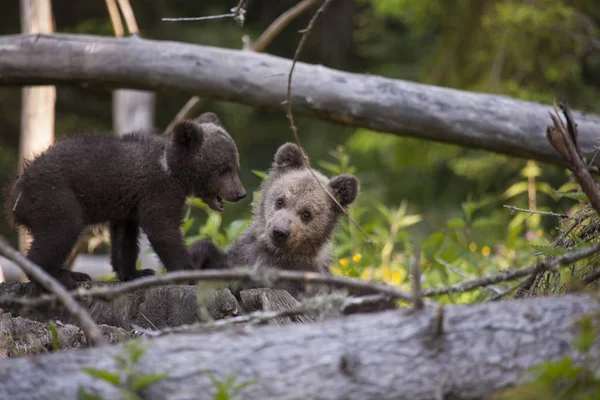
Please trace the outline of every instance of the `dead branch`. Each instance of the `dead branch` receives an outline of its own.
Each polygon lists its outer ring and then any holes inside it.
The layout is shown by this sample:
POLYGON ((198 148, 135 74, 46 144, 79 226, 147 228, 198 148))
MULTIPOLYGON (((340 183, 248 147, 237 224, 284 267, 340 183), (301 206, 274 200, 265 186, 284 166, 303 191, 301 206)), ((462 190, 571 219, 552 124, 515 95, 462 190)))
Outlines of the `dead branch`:
MULTIPOLYGON (((202 270, 169 272, 163 275, 146 277, 108 287, 94 287, 88 290, 80 288, 69 293, 76 298, 97 298, 105 300, 110 300, 127 293, 146 288, 175 283, 186 283, 190 281, 202 281, 223 282, 227 281, 254 282, 266 287, 276 286, 278 282, 300 282, 308 284, 320 284, 340 288, 354 289, 371 293, 386 295, 393 299, 411 302, 411 295, 391 286, 363 280, 319 273, 269 269, 253 271, 246 269, 237 268, 229 270, 202 270)), ((34 298, 16 298, 12 296, 0 296, 0 307, 7 306, 17 306, 36 307, 51 303, 58 298, 54 295, 44 295, 34 298)))
POLYGON ((124 34, 124 28, 120 16, 116 0, 106 0, 107 7, 112 26, 116 37, 122 37, 124 34))
MULTIPOLYGON (((233 50, 183 43, 148 40, 119 39, 100 36, 60 34, 46 35, 0 35, 0 85, 34 85, 45 84, 99 86, 107 88, 179 91, 208 98, 236 102, 277 110, 285 109, 284 101, 287 93, 286 77, 290 71, 291 61, 278 57, 249 51, 233 50)), ((325 67, 298 62, 294 70, 293 107, 294 114, 394 134, 444 142, 564 165, 560 155, 552 148, 545 135, 549 106, 488 94, 481 94, 386 78, 380 76, 349 73, 325 67)), ((597 134, 600 130, 600 118, 596 115, 573 112, 578 122, 579 142, 584 153, 593 152, 597 144, 597 134)), ((596 157, 594 165, 600 164, 600 157, 596 157)))
POLYGON ((11 247, 4 238, 0 236, 0 254, 17 264, 28 276, 52 294, 53 299, 60 301, 68 311, 76 317, 84 330, 88 339, 96 345, 104 345, 107 343, 99 328, 86 310, 81 307, 67 290, 55 279, 43 270, 11 247))
POLYGON ((556 104, 554 106, 554 114, 550 114, 553 124, 548 126, 546 132, 547 137, 550 143, 561 156, 567 167, 571 170, 590 202, 596 212, 600 217, 600 192, 597 181, 591 174, 582 158, 577 125, 565 99, 560 103, 560 107, 563 112, 567 125, 564 124, 559 114, 556 104))
POLYGON ((133 10, 130 4, 129 0, 117 0, 122 13, 126 23, 130 35, 139 35, 139 30, 133 10))
POLYGON ((539 211, 535 210, 530 210, 508 205, 503 205, 504 208, 512 209, 511 214, 513 214, 517 211, 522 212, 526 212, 526 213, 543 215, 548 216, 554 216, 560 218, 568 218, 568 215, 564 214, 560 214, 552 212, 539 211))
POLYGON ((437 296, 450 293, 457 293, 471 291, 475 289, 502 282, 510 281, 521 277, 547 271, 553 271, 560 266, 568 265, 597 253, 600 249, 600 242, 586 248, 549 259, 548 258, 540 260, 533 266, 521 269, 513 270, 507 270, 503 272, 483 278, 465 282, 462 282, 442 288, 436 289, 423 289, 423 296, 428 297, 433 296, 437 296))
MULTIPOLYGON (((167 373, 167 377, 144 390, 143 397, 148 400, 171 398, 189 399, 201 397, 212 398, 217 389, 206 371, 221 382, 234 375, 236 384, 250 382, 238 397, 245 399, 399 399, 428 400, 440 395, 446 398, 477 399, 492 398, 493 392, 521 383, 530 377, 524 373, 537 364, 569 356, 575 366, 598 362, 598 342, 587 355, 580 353, 571 343, 579 333, 573 325, 584 316, 600 312, 600 304, 594 296, 564 295, 463 306, 448 306, 440 313, 434 308, 426 308, 421 313, 409 315, 398 311, 356 315, 309 324, 243 327, 205 334, 186 334, 179 337, 167 336, 140 340, 144 353, 135 368, 138 374, 167 373), (443 376, 445 383, 439 388, 443 376)), ((114 355, 123 354, 122 344, 105 349, 92 349, 81 352, 64 352, 0 361, 0 398, 22 400, 35 398, 74 399, 80 387, 105 399, 119 398, 118 389, 81 371, 86 366, 113 372, 120 371, 114 355)))

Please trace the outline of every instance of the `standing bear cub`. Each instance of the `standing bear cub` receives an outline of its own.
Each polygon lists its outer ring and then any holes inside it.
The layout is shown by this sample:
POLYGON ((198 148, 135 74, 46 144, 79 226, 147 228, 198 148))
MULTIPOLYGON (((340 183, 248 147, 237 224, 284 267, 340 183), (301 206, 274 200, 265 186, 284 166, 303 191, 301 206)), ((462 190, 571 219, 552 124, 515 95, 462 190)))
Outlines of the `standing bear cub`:
POLYGON ((132 133, 122 137, 89 135, 60 141, 29 163, 9 189, 6 198, 6 210, 13 223, 26 228, 33 238, 27 257, 47 271, 69 289, 73 289, 78 281, 92 280, 88 275, 69 271, 63 267, 85 226, 108 222, 111 236, 111 262, 119 280, 126 281, 154 273, 151 269, 136 270, 139 227, 145 231, 152 247, 168 271, 192 268, 192 263, 180 231, 183 208, 187 196, 201 197, 213 210, 223 211, 223 199, 234 203, 247 195, 238 177, 239 157, 236 145, 215 113, 204 113, 195 119, 182 121, 175 125, 170 137, 132 133))
MULTIPOLYGON (((309 169, 306 168, 300 148, 293 143, 286 143, 279 148, 275 155, 274 161, 267 178, 260 187, 259 200, 253 210, 253 217, 250 225, 226 252, 221 251, 209 241, 198 241, 190 246, 189 251, 195 268, 200 269, 241 267, 246 266, 253 268, 268 267, 281 269, 327 273, 332 260, 332 238, 340 216, 344 213, 321 187, 309 169)), ((359 181, 355 176, 344 174, 329 179, 317 171, 313 171, 319 181, 337 200, 344 207, 349 206, 357 197, 359 190, 359 181)), ((301 284, 288 288, 292 295, 297 295, 301 290, 301 284)))

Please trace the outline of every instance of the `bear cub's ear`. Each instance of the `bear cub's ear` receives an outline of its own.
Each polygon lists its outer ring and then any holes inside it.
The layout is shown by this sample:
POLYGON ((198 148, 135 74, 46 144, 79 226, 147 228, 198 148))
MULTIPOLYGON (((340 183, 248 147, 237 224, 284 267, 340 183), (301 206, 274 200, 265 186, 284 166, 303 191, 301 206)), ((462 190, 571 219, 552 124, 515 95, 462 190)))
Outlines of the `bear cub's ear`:
POLYGON ((355 176, 347 174, 342 174, 331 179, 329 183, 329 187, 332 193, 340 203, 344 207, 352 203, 356 198, 358 194, 359 190, 359 181, 355 176))
POLYGON ((302 158, 302 153, 300 149, 296 144, 288 142, 281 146, 280 146, 275 155, 274 160, 274 167, 279 171, 284 171, 290 169, 299 169, 305 167, 304 162, 302 158))
POLYGON ((196 123, 192 121, 184 120, 179 122, 174 126, 172 134, 172 139, 175 144, 182 147, 189 149, 193 148, 198 147, 202 144, 203 138, 203 132, 200 126, 196 123))
POLYGON ((219 126, 223 128, 224 127, 221 121, 215 113, 211 112, 206 112, 194 119, 195 122, 199 124, 206 123, 212 123, 219 126))

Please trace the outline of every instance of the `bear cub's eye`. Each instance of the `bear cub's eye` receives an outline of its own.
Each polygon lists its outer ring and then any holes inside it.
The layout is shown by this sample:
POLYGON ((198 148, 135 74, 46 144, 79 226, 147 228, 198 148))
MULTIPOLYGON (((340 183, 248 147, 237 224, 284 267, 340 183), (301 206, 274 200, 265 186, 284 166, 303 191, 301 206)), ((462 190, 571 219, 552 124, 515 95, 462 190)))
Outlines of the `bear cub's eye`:
POLYGON ((310 220, 310 219, 312 216, 310 212, 308 211, 304 211, 302 215, 302 219, 306 221, 310 220))
POLYGON ((224 176, 225 175, 230 171, 229 167, 224 166, 226 167, 221 167, 218 172, 220 176, 224 176))
POLYGON ((277 209, 281 209, 284 205, 284 199, 282 198, 278 198, 276 201, 276 207, 277 209))

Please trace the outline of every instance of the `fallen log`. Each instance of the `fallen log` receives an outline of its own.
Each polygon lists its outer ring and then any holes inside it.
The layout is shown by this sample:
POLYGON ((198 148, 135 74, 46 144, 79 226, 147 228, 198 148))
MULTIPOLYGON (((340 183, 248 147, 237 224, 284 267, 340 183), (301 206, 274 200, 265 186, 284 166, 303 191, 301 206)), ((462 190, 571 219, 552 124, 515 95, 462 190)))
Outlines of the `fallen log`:
MULTIPOLYGON (((59 350, 84 348, 91 346, 82 329, 74 325, 64 324, 59 321, 54 321, 56 332, 56 339, 54 339, 49 324, 18 317, 14 317, 0 309, 0 359, 36 354, 56 350, 55 345, 59 350)), ((123 329, 106 325, 99 325, 100 330, 109 343, 121 342, 131 338, 132 334, 123 329)))
MULTIPOLYGON (((149 288, 135 291, 109 301, 85 298, 80 300, 89 311, 96 323, 109 325, 126 329, 131 329, 133 324, 149 329, 158 329, 205 321, 200 312, 195 285, 170 285, 149 288)), ((16 315, 38 321, 58 320, 70 324, 77 324, 76 320, 60 304, 55 304, 51 307, 24 307, 16 304, 10 305, 3 303, 0 307, 16 315)), ((203 305, 211 317, 215 320, 237 315, 242 311, 236 299, 228 289, 210 290, 203 300, 203 305)), ((31 283, 0 283, 0 296, 27 298, 38 293, 36 287, 31 283)), ((89 289, 91 284, 87 283, 81 286, 89 289)), ((100 284, 96 282, 94 286, 108 285, 112 284, 100 284)))
MULTIPOLYGON (((195 286, 185 285, 166 285, 133 291, 110 301, 86 298, 80 300, 87 309, 96 323, 118 327, 129 330, 135 325, 148 329, 159 329, 192 324, 199 322, 207 322, 207 318, 218 320, 255 311, 277 311, 298 306, 300 303, 284 290, 276 290, 268 288, 259 288, 239 291, 240 304, 228 288, 220 289, 207 287, 201 288, 202 298, 198 299, 198 290, 195 286), (202 314, 203 309, 209 316, 202 314)), ((20 316, 37 321, 59 320, 68 324, 76 324, 79 322, 57 302, 50 307, 36 307, 17 304, 4 304, 0 302, 0 307, 16 316, 20 316)), ((0 283, 0 298, 4 299, 12 297, 26 299, 38 294, 37 288, 32 283, 0 283)), ((314 318, 302 315, 280 317, 274 320, 274 324, 285 324, 293 322, 313 322, 314 318)), ((101 283, 95 282, 94 286, 118 285, 120 283, 101 283)), ((85 283, 80 286, 87 289, 91 287, 91 283, 85 283)), ((360 306, 357 311, 361 311, 360 306)))
MULTIPOLYGON (((271 55, 174 42, 147 40, 136 37, 124 39, 84 35, 54 34, 50 35, 12 35, 0 37, 0 85, 99 85, 107 87, 155 90, 175 90, 205 97, 283 110, 291 61, 271 55)), ((546 123, 551 106, 517 100, 504 96, 481 94, 370 75, 343 72, 317 65, 298 63, 294 73, 292 91, 293 110, 300 114, 333 122, 486 150, 564 165, 561 159, 545 137, 546 123)), ((594 151, 600 130, 600 116, 573 112, 579 126, 581 148, 585 154, 594 151)), ((595 164, 600 166, 600 158, 596 158, 595 164)))
MULTIPOLYGON (((236 383, 251 382, 238 396, 245 399, 386 399, 489 398, 492 392, 514 385, 522 380, 524 371, 542 362, 570 355, 578 365, 585 357, 578 353, 572 343, 578 331, 574 323, 586 314, 600 311, 600 304, 592 296, 566 295, 562 296, 489 303, 469 306, 448 306, 442 315, 430 306, 419 312, 400 310, 336 318, 317 323, 241 328, 206 334, 180 334, 144 340, 141 344, 146 350, 137 367, 140 374, 165 373, 169 376, 143 389, 143 399, 184 399, 211 398, 217 389, 208 374, 221 381, 232 375, 236 383), (437 333, 433 326, 442 326, 437 333)), ((42 399, 75 398, 80 386, 106 400, 119 397, 115 388, 84 373, 82 366, 117 372, 118 364, 113 357, 124 352, 120 344, 106 348, 56 353, 30 358, 0 361, 0 397, 18 400, 35 398, 42 399)), ((587 356, 597 363, 598 353, 596 344, 587 356)))

